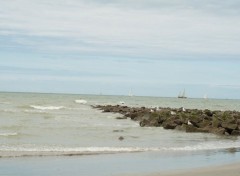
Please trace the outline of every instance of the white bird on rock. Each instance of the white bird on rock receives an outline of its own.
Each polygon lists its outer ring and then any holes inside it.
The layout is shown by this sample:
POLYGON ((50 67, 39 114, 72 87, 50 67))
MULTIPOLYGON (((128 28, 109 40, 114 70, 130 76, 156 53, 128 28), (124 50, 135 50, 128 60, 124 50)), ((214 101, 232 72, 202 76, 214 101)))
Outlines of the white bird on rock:
POLYGON ((188 125, 192 125, 192 124, 188 119, 188 125))

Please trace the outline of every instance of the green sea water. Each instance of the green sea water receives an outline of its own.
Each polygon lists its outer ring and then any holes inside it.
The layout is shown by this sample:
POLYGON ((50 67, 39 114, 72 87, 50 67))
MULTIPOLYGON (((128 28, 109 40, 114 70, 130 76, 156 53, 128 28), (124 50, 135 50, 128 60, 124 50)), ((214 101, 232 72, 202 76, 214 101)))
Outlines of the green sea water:
POLYGON ((143 172, 154 172, 159 170, 188 168, 214 164, 238 161, 240 160, 239 154, 240 140, 238 137, 224 137, 211 134, 197 133, 192 134, 171 130, 165 130, 161 128, 141 128, 138 123, 130 120, 116 120, 121 114, 103 113, 96 109, 92 109, 92 105, 103 104, 124 104, 129 106, 165 107, 180 108, 179 107, 218 110, 233 110, 240 111, 240 100, 195 99, 162 98, 158 97, 116 96, 53 94, 21 93, 0 93, 0 175, 69 175, 97 175, 113 175, 143 172), (121 136, 125 138, 121 141, 117 139, 121 136), (107 167, 110 169, 100 170, 107 167), (124 163, 128 165, 123 167, 124 163))

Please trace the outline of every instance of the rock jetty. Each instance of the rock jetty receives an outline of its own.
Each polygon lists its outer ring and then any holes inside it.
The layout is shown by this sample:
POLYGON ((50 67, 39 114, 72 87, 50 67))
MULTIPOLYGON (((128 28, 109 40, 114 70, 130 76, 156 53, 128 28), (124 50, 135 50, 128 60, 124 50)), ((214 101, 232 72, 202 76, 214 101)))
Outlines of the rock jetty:
POLYGON ((183 131, 188 132, 193 132, 212 133, 220 135, 227 135, 240 136, 240 112, 234 111, 212 111, 207 109, 203 110, 196 109, 174 108, 156 108, 136 107, 132 107, 116 105, 98 105, 93 107, 101 110, 105 113, 109 112, 114 113, 119 113, 123 115, 123 118, 116 118, 121 119, 130 118, 135 121, 139 121, 140 127, 162 127, 165 129, 174 129, 183 131))

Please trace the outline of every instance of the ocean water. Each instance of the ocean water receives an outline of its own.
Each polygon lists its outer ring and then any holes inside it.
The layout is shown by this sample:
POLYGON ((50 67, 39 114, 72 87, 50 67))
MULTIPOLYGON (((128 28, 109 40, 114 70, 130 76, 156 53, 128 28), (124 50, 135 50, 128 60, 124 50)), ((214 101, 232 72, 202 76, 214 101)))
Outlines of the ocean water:
POLYGON ((239 149, 240 147, 240 137, 224 137, 211 134, 199 133, 187 133, 171 130, 165 130, 161 128, 151 127, 141 128, 138 123, 129 119, 121 120, 116 119, 121 114, 103 113, 98 109, 93 109, 91 105, 106 104, 119 104, 123 103, 128 106, 167 107, 181 108, 179 107, 218 110, 235 110, 240 111, 240 100, 191 99, 187 99, 127 96, 74 95, 64 94, 11 93, 0 93, 0 175, 110 175, 119 175, 139 173, 149 173, 164 170, 180 169, 240 161, 239 149), (124 137, 124 140, 118 140, 120 136, 124 137))

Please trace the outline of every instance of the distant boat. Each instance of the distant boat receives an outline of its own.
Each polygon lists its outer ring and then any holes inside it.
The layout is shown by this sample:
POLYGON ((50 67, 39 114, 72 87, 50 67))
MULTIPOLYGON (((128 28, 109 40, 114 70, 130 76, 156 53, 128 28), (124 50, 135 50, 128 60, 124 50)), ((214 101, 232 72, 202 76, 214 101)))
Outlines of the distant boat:
POLYGON ((204 99, 208 99, 207 95, 206 93, 203 97, 204 99))
POLYGON ((131 89, 128 94, 128 96, 132 97, 133 95, 131 91, 131 89))
POLYGON ((178 98, 187 98, 185 94, 185 88, 182 93, 181 91, 178 96, 178 98))

